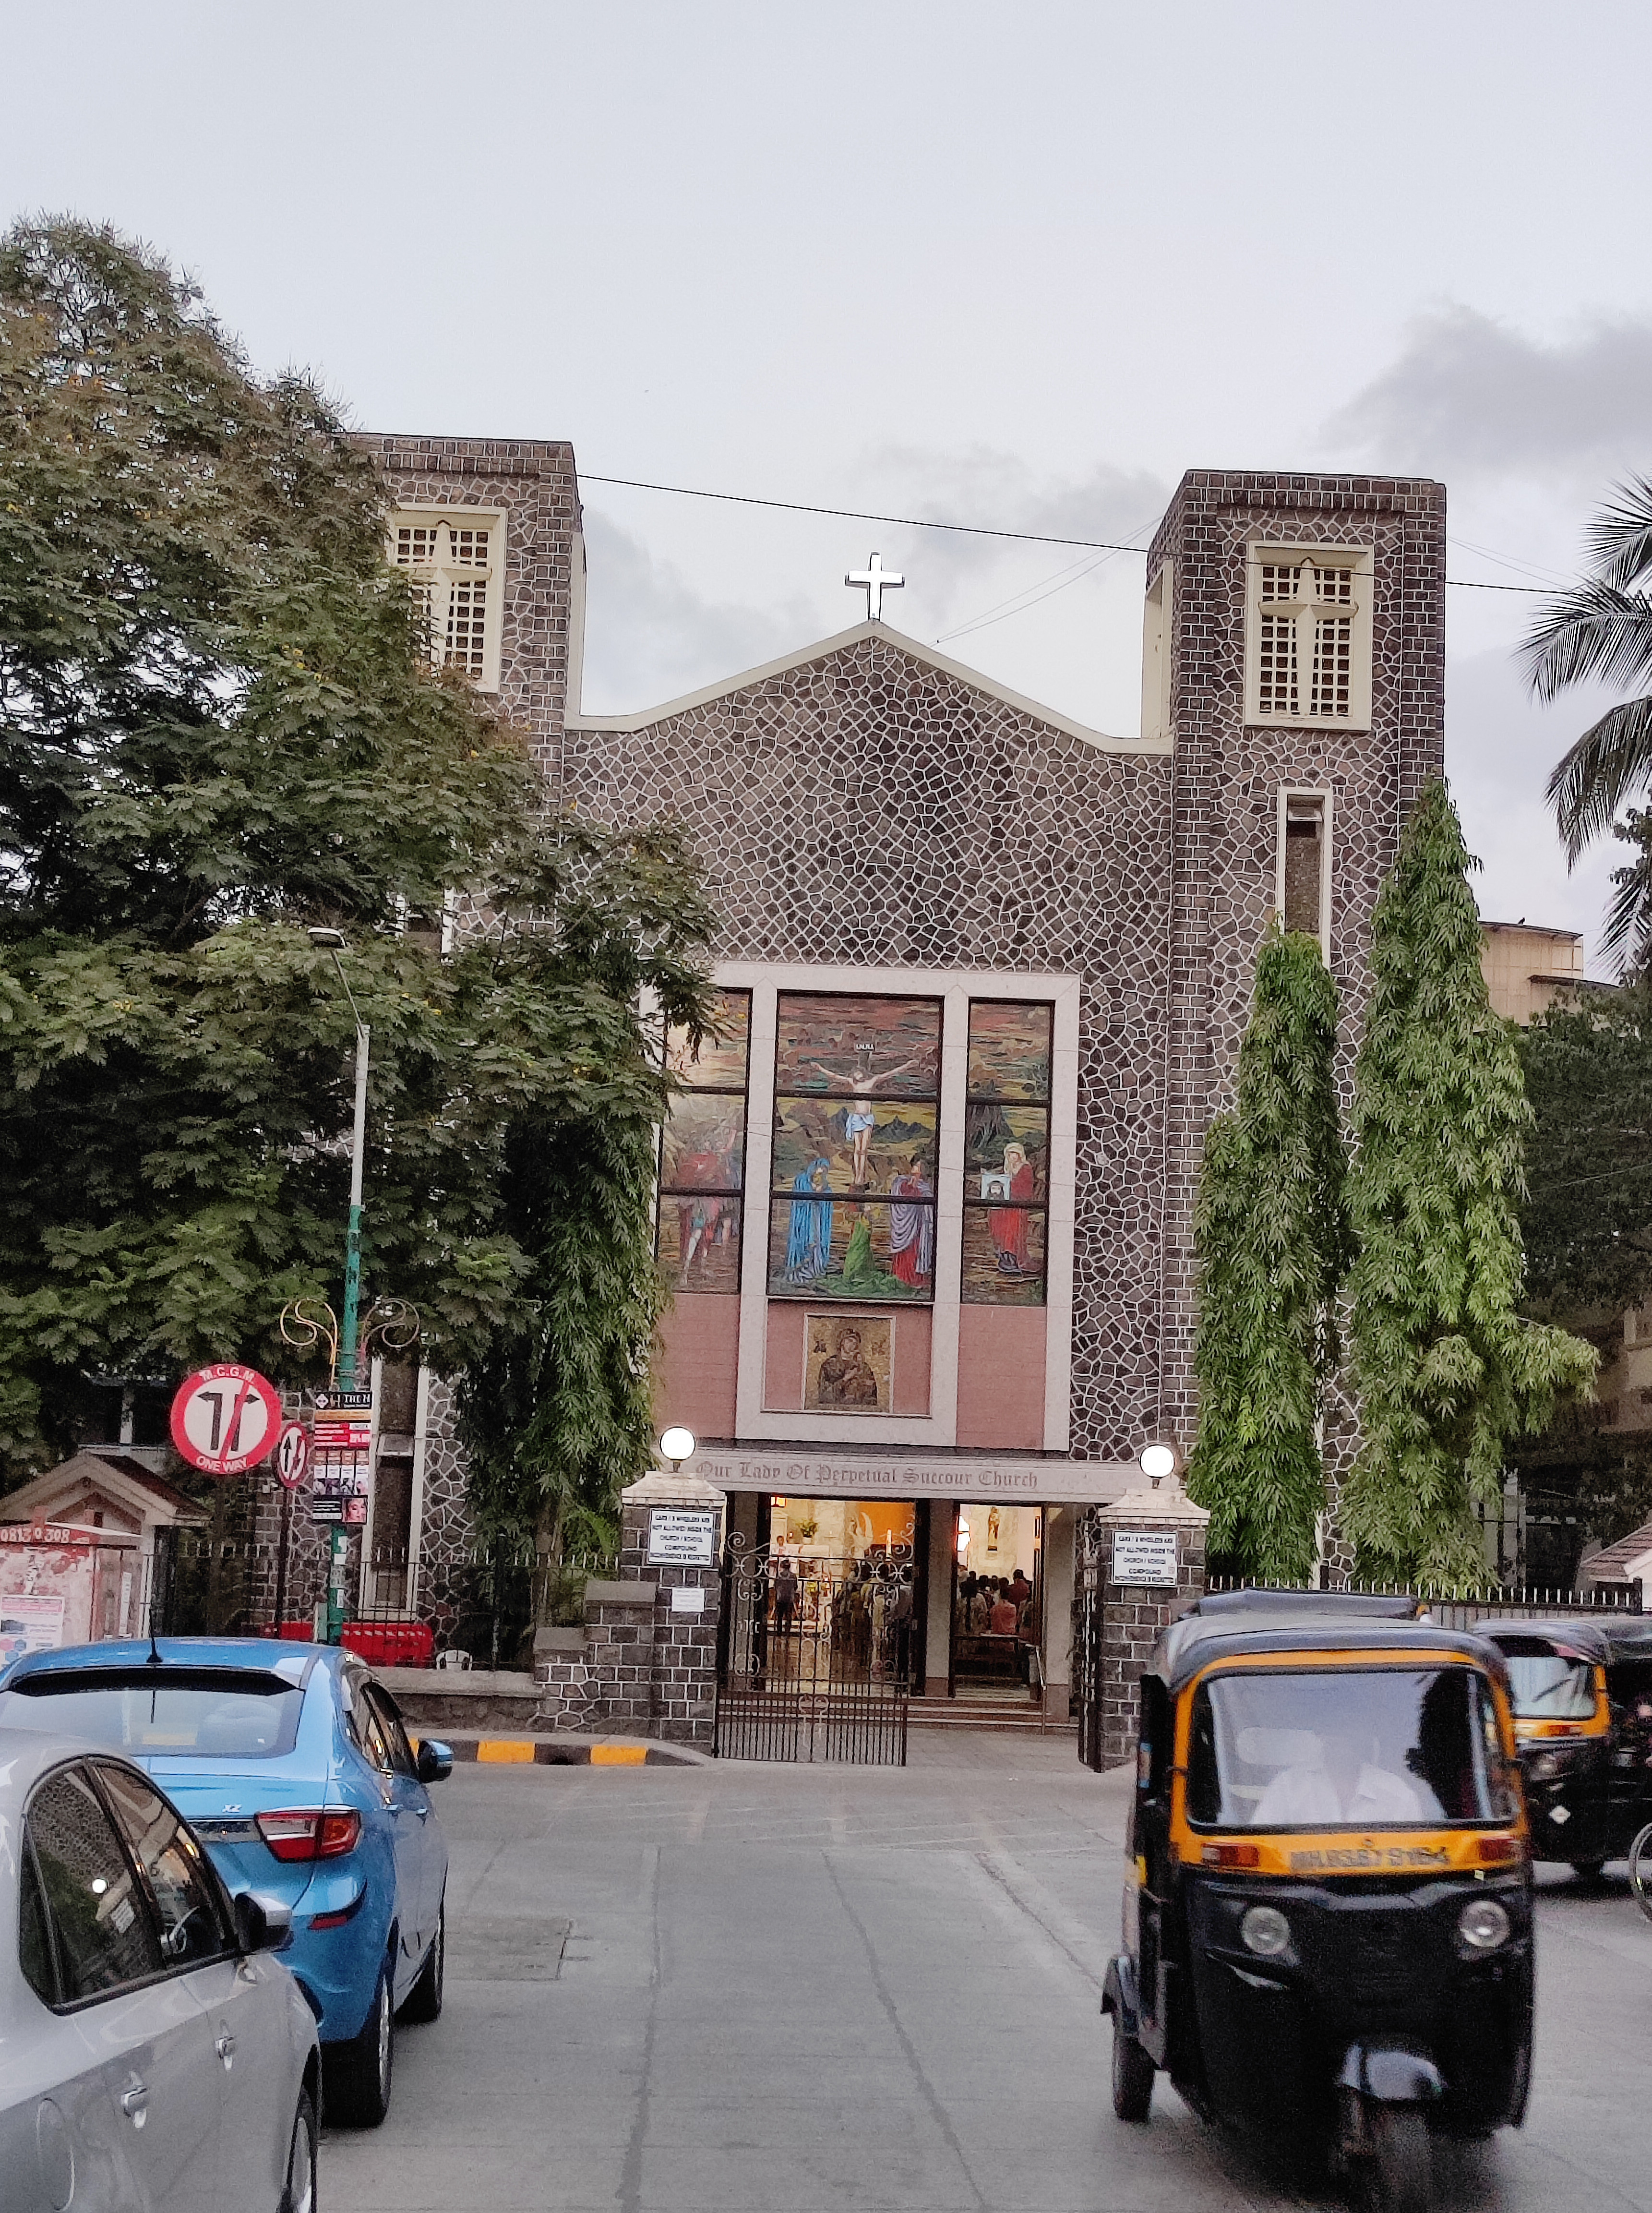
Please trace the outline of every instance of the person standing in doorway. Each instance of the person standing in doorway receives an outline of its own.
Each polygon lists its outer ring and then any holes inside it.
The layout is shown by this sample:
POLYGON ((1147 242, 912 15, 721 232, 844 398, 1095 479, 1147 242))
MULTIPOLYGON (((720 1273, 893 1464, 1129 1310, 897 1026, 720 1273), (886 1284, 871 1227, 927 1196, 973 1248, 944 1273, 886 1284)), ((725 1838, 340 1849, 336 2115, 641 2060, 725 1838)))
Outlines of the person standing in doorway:
POLYGON ((892 1655, 896 1680, 905 1686, 910 1679, 914 1608, 913 1570, 910 1564, 902 1567, 889 1612, 893 1650, 892 1655))
POLYGON ((788 1637, 791 1631, 798 1590, 797 1580, 791 1562, 783 1555, 777 1564, 774 1580, 774 1620, 777 1637, 788 1637))

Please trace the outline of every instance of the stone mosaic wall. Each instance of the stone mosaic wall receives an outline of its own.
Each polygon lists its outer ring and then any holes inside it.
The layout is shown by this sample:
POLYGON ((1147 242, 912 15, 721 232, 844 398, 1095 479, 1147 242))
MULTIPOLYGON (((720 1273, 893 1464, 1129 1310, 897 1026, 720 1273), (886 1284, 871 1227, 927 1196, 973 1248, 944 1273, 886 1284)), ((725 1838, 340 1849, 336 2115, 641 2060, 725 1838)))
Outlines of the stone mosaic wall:
POLYGON ((1331 966, 1343 1000, 1341 1081, 1347 1099, 1366 992, 1370 914, 1403 818, 1425 782, 1443 769, 1445 489, 1432 481, 1199 472, 1186 476, 1149 552, 1149 580, 1167 556, 1175 560, 1170 683, 1176 752, 1173 853, 1175 916, 1170 956, 1171 1027, 1167 1039, 1163 1427, 1184 1440, 1193 1434, 1192 1207, 1204 1134, 1212 1114, 1228 1102, 1253 979, 1255 952, 1275 898, 1277 790, 1283 783, 1332 790, 1331 966), (1369 731, 1247 726, 1244 721, 1246 544, 1254 539, 1373 548, 1372 726, 1369 731))
POLYGON ((1171 764, 1167 755, 1106 751, 917 659, 887 628, 875 626, 831 654, 632 732, 569 730, 568 784, 586 813, 618 822, 662 813, 680 821, 710 863, 712 895, 724 918, 719 957, 753 960, 1078 972, 1086 978, 1081 1020, 1072 1450, 1079 1458, 1134 1457, 1143 1407, 1156 1390, 1161 1106, 1171 764))
MULTIPOLYGON (((1344 995, 1344 1035, 1357 1035, 1370 911, 1405 809, 1442 759, 1444 489, 1426 482, 1197 472, 1185 479, 1153 544, 1148 577, 1167 553, 1177 562, 1171 652, 1175 757, 1103 750, 905 651, 896 634, 875 625, 827 655, 631 731, 567 725, 567 624, 579 512, 569 448, 388 438, 369 442, 405 496, 510 507, 503 700, 528 727, 555 794, 602 821, 676 818, 705 855, 724 925, 719 956, 753 960, 1079 972, 1085 978, 1082 1012, 1071 1449, 1076 1458, 1132 1458, 1146 1433, 1192 1434, 1191 1210, 1204 1131, 1229 1087, 1260 937, 1274 900, 1277 789, 1282 781, 1333 789, 1332 966, 1344 995), (1375 552, 1372 730, 1247 729, 1243 718, 1245 541, 1253 537, 1371 546, 1375 552)), ((461 1473, 442 1407, 433 1393, 426 1471, 422 1612, 464 1549, 461 1473)))

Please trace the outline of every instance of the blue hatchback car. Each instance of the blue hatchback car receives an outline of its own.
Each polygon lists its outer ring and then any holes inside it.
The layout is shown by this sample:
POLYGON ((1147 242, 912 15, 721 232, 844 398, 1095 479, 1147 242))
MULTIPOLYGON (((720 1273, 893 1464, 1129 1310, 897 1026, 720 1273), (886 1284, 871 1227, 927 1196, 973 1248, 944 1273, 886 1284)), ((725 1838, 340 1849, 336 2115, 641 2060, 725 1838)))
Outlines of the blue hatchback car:
POLYGON ((426 1740, 414 1754, 393 1697, 347 1649, 284 1642, 192 1637, 93 1644, 24 1654, 0 1681, 0 1726, 45 1730, 112 1748, 149 1771, 206 1844, 229 1891, 273 1894, 290 1908, 294 1937, 283 1954, 316 2015, 322 2043, 327 2119, 373 2126, 383 2120, 391 2097, 395 2016, 428 2022, 442 2010, 448 1850, 425 1789, 451 1771, 448 1747, 426 1740))

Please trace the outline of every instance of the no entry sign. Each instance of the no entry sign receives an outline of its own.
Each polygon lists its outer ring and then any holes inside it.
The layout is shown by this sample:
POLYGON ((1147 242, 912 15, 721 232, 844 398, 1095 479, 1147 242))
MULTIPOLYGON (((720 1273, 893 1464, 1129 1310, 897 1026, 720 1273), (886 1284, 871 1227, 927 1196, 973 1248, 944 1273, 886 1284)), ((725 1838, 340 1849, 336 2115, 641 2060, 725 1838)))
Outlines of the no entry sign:
POLYGON ((290 1421, 281 1430, 274 1451, 273 1464, 279 1480, 289 1491, 302 1488, 308 1475, 311 1458, 311 1434, 301 1422, 290 1421))
POLYGON ((275 1387, 254 1369, 235 1363, 220 1363, 203 1369, 184 1380, 174 1398, 171 1411, 171 1435, 177 1449, 192 1465, 214 1476, 225 1477, 239 1473, 265 1460, 275 1444, 281 1425, 281 1406, 275 1387))

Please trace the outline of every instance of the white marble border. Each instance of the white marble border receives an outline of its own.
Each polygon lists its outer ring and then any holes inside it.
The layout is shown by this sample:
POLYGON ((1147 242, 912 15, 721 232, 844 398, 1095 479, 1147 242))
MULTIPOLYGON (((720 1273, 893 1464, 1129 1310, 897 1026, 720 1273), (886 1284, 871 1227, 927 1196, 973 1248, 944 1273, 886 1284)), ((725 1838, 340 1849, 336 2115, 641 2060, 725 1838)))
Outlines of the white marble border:
POLYGON ((1080 978, 1033 972, 922 969, 729 961, 716 964, 713 976, 718 986, 752 992, 735 1434, 742 1439, 841 1444, 954 1445, 961 1306, 961 1225, 969 1002, 972 999, 1049 1000, 1054 1007, 1047 1219, 1044 1450, 1063 1452, 1069 1444, 1080 978), (764 1409, 777 1000, 781 990, 942 997, 943 1008, 937 1170, 936 1293, 933 1307, 929 1417, 771 1412, 764 1409))

